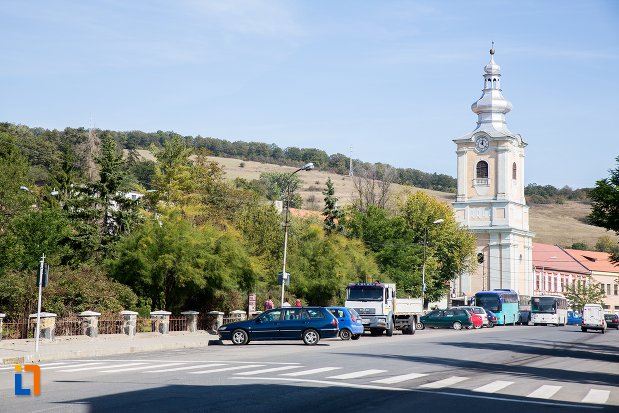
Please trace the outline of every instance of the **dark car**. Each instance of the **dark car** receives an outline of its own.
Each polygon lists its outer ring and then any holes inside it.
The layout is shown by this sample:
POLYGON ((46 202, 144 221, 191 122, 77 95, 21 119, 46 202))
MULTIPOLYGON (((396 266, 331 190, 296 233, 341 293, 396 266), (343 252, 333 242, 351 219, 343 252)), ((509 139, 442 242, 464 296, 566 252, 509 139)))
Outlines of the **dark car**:
POLYGON ((467 310, 461 309, 451 309, 449 310, 435 310, 425 315, 420 317, 420 322, 418 325, 419 329, 424 329, 425 327, 444 328, 452 328, 456 330, 460 330, 464 327, 468 327, 473 326, 472 316, 467 310))
POLYGON ((227 324, 220 327, 218 333, 221 340, 231 340, 233 344, 238 345, 246 344, 253 340, 303 340, 306 345, 316 345, 321 338, 333 338, 339 335, 338 321, 326 308, 318 307, 288 307, 268 310, 254 319, 227 324))
POLYGON ((342 340, 358 340, 364 332, 364 328, 361 317, 354 309, 345 307, 327 307, 327 310, 337 318, 339 330, 340 330, 339 335, 342 340))
POLYGON ((619 331, 619 316, 616 314, 609 313, 605 313, 604 315, 605 321, 606 319, 607 328, 615 328, 619 331))
POLYGON ((488 327, 491 328, 492 328, 497 324, 498 320, 497 316, 491 311, 487 310, 486 310, 489 322, 488 327))

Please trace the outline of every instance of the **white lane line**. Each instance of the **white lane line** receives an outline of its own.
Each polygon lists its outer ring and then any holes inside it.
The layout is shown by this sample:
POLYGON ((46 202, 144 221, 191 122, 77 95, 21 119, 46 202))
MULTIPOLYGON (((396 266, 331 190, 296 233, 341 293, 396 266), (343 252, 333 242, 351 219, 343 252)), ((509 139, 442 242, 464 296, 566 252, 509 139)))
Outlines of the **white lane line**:
POLYGON ((468 379, 468 377, 464 377, 453 376, 449 377, 449 378, 437 381, 424 384, 419 387, 428 388, 430 388, 435 389, 447 387, 458 383, 468 379))
POLYGON ((405 381, 411 380, 422 377, 427 376, 427 374, 415 373, 409 373, 411 374, 400 375, 372 381, 372 383, 387 384, 392 384, 399 383, 405 381))
MULTIPOLYGON (((549 401, 541 401, 522 399, 516 399, 507 397, 491 396, 479 394, 466 394, 448 391, 438 390, 430 392, 436 396, 436 394, 469 399, 475 399, 499 401, 507 403, 556 407, 561 407, 574 408, 574 404, 549 401)), ((293 378, 271 377, 260 377, 261 380, 279 381, 302 382, 321 384, 328 386, 348 387, 353 388, 381 390, 384 391, 401 391, 415 393, 430 393, 427 389, 411 389, 392 387, 368 385, 329 381, 293 378)), ((595 406, 579 405, 577 409, 584 410, 603 410, 604 406, 595 406)), ((256 380, 251 377, 243 377, 233 376, 228 379, 237 380, 256 380)))
POLYGON ((341 369, 341 367, 322 367, 324 368, 319 368, 297 372, 288 373, 282 374, 282 376, 286 376, 295 377, 309 375, 314 374, 341 369))
POLYGON ((550 398, 562 388, 562 386, 561 386, 542 385, 542 386, 534 391, 525 397, 534 398, 548 399, 550 398))
POLYGON ((126 372, 140 370, 165 367, 177 366, 182 363, 163 363, 165 364, 154 365, 150 365, 134 367, 130 367, 124 366, 121 368, 100 371, 103 373, 113 373, 126 372))
POLYGON ((196 365, 166 369, 152 370, 142 372, 145 373, 154 373, 171 372, 187 370, 212 367, 223 366, 227 364, 223 364, 219 363, 220 364, 212 364, 196 365))
POLYGON ((494 393, 505 388, 506 387, 514 383, 515 382, 498 380, 496 381, 495 381, 485 385, 472 390, 473 391, 475 392, 494 393))
POLYGON ((605 404, 610 396, 610 391, 594 389, 591 389, 586 396, 582 399, 582 403, 605 404))
POLYGON ((75 365, 75 363, 67 362, 57 362, 55 363, 51 363, 39 364, 40 369, 41 368, 45 368, 53 366, 63 365, 67 366, 68 365, 75 365))
POLYGON ((386 372, 386 370, 368 369, 370 370, 365 370, 344 374, 335 376, 327 377, 327 379, 331 379, 342 380, 357 378, 381 373, 386 372))
MULTIPOLYGON (((108 364, 100 363, 91 363, 93 364, 82 365, 82 367, 75 368, 71 368, 66 370, 59 370, 59 372, 71 372, 88 371, 93 370, 108 369, 114 367, 116 366, 114 366, 108 364), (101 366, 89 367, 87 366, 91 366, 94 364, 105 364, 101 366)), ((125 367, 139 365, 145 363, 129 363, 127 364, 121 365, 117 365, 116 367, 125 367)))
POLYGON ((284 367, 279 367, 264 369, 245 372, 236 373, 236 375, 245 375, 245 376, 262 374, 263 373, 267 373, 286 370, 295 369, 303 367, 304 366, 282 366, 284 367))
POLYGON ((189 374, 205 374, 218 372, 235 370, 253 368, 260 367, 264 367, 264 365, 245 365, 241 366, 237 366, 224 368, 207 370, 194 372, 189 372, 189 374))
MULTIPOLYGON (((159 363, 163 360, 159 359, 149 359, 146 358, 142 359, 90 359, 78 360, 74 362, 97 362, 101 361, 110 362, 152 362, 159 363)), ((221 363, 244 364, 253 364, 257 361, 241 361, 219 360, 173 360, 174 362, 189 363, 193 364, 198 363, 221 363)), ((259 361, 263 365, 298 365, 301 363, 295 362, 271 362, 259 361)))

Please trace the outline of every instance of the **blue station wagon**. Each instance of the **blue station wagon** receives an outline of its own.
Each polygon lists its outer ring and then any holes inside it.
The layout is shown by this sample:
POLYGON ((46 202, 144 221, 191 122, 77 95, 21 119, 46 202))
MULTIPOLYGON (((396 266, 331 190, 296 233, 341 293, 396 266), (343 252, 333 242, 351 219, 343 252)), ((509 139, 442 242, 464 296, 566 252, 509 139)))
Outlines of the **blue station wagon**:
POLYGON ((316 345, 321 338, 333 338, 339 335, 338 321, 326 308, 318 307, 289 307, 267 310, 254 319, 231 323, 222 326, 217 330, 221 340, 231 340, 233 344, 238 345, 246 344, 253 340, 303 340, 306 345, 316 345))

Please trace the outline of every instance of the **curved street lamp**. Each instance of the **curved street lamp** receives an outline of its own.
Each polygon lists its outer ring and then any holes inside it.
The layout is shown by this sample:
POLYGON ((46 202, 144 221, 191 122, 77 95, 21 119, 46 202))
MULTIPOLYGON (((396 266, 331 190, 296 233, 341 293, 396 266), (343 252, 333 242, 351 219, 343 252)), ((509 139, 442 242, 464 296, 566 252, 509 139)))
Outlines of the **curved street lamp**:
POLYGON ((314 169, 314 164, 310 162, 306 164, 289 175, 287 179, 285 191, 286 195, 285 204, 284 203, 285 210, 284 231, 285 229, 284 244, 283 261, 283 265, 281 283, 281 306, 284 302, 284 297, 285 285, 287 278, 286 268, 287 248, 287 244, 289 221, 289 212, 290 190, 290 186, 292 178, 295 174, 301 171, 308 171, 314 169))
MULTIPOLYGON (((422 271, 422 306, 425 310, 425 293, 426 289, 425 278, 426 256, 427 241, 428 235, 428 230, 429 226, 425 226, 424 241, 423 258, 422 271)), ((435 225, 440 224, 444 222, 444 219, 438 219, 434 221, 431 223, 435 225)))

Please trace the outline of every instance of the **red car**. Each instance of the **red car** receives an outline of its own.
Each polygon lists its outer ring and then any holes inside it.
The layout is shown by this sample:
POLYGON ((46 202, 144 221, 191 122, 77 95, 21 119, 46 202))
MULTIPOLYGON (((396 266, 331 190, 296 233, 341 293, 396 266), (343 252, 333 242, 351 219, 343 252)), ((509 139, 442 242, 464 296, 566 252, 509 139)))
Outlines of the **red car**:
POLYGON ((483 324, 483 320, 481 315, 473 313, 467 311, 469 314, 471 318, 471 320, 473 324, 472 328, 478 329, 482 328, 483 324))

